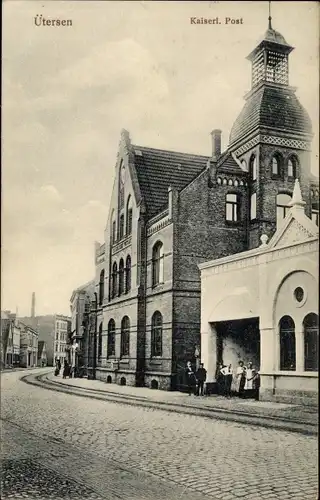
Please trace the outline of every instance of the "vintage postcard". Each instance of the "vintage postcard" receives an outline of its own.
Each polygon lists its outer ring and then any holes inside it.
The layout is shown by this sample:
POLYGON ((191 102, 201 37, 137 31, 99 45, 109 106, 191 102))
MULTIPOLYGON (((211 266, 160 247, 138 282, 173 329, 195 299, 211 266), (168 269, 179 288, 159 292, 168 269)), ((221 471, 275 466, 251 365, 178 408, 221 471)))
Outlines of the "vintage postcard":
POLYGON ((5 0, 2 5, 2 226, 1 379, 1 499, 82 500, 234 500, 241 498, 264 500, 316 500, 318 496, 318 426, 319 90, 319 2, 313 1, 105 1, 5 0))

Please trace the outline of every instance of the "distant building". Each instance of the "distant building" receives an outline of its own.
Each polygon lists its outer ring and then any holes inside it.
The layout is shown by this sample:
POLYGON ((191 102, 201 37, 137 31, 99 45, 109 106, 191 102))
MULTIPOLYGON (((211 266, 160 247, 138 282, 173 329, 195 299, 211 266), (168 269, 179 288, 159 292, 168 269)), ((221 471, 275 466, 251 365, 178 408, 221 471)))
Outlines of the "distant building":
POLYGON ((46 343, 43 341, 39 341, 38 344, 38 363, 37 363, 39 367, 43 367, 47 366, 47 362, 46 343))
MULTIPOLYGON (((70 299, 71 317, 70 346, 69 344, 69 361, 71 365, 75 370, 75 374, 77 375, 77 369, 85 366, 85 374, 87 371, 87 366, 92 364, 89 360, 89 356, 92 356, 91 351, 92 345, 90 331, 90 315, 92 308, 92 304, 95 300, 95 295, 94 291, 95 287, 94 280, 93 280, 74 290, 70 299)), ((92 332, 95 333, 95 324, 92 332)))
POLYGON ((48 366, 53 366, 56 359, 60 359, 62 363, 66 356, 66 349, 68 332, 71 322, 71 318, 63 315, 56 314, 54 315, 47 315, 31 317, 24 317, 19 319, 39 332, 39 340, 44 341, 46 345, 47 362, 48 366))
POLYGON ((20 332, 20 366, 26 368, 37 367, 38 351, 38 333, 36 330, 20 321, 19 320, 20 332))
POLYGON ((1 368, 12 367, 19 366, 20 360, 20 328, 19 323, 16 318, 16 314, 14 314, 9 311, 2 311, 1 314, 1 368))

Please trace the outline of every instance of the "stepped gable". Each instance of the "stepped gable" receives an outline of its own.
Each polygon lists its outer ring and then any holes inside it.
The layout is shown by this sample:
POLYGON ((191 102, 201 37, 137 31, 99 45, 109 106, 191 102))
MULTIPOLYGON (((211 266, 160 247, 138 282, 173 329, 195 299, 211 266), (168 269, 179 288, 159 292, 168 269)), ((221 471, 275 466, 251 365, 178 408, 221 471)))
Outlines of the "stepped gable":
POLYGON ((163 210, 168 206, 168 189, 170 186, 180 191, 196 178, 206 168, 209 157, 200 155, 196 155, 144 147, 136 145, 131 145, 135 153, 135 165, 142 194, 145 200, 148 216, 151 217, 163 210))
POLYGON ((293 89, 274 87, 264 84, 253 93, 249 97, 243 109, 233 125, 230 136, 230 144, 235 143, 252 131, 258 127, 268 127, 285 131, 312 134, 312 124, 307 112, 297 99, 293 89))

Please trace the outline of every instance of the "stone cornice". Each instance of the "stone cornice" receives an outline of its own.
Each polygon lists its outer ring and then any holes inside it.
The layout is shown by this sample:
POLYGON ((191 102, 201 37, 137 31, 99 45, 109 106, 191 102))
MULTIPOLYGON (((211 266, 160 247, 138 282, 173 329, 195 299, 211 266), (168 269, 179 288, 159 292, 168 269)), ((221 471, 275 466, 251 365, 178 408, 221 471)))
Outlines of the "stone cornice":
POLYGON ((149 222, 147 230, 147 236, 150 236, 155 233, 172 223, 172 219, 169 215, 169 214, 168 210, 166 210, 160 214, 149 221, 149 222), (153 224, 152 222, 155 218, 155 222, 153 224), (160 218, 157 217, 163 216, 160 218))
POLYGON ((198 265, 200 271, 207 269, 211 269, 213 274, 218 274, 222 272, 227 272, 236 269, 246 268, 252 266, 276 260, 278 260, 292 256, 314 252, 318 249, 318 238, 314 237, 302 242, 295 242, 290 245, 275 247, 270 249, 263 247, 259 247, 256 249, 215 260, 198 265), (262 260, 265 255, 266 259, 262 260))
POLYGON ((126 237, 114 245, 113 245, 111 254, 114 255, 125 248, 131 245, 132 236, 130 233, 130 235, 126 237))
POLYGON ((254 130, 250 131, 246 136, 237 143, 231 144, 228 148, 238 157, 251 149, 260 143, 269 144, 304 150, 311 151, 311 142, 312 136, 304 133, 300 135, 297 133, 292 134, 290 131, 278 130, 266 127, 261 128, 258 125, 254 130))

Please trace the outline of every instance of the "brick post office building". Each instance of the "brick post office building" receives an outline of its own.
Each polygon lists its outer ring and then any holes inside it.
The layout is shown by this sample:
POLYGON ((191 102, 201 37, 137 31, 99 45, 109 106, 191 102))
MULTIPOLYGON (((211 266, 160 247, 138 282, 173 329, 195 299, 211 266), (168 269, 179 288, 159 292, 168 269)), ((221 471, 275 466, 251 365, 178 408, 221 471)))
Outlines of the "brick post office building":
POLYGON ((212 131, 212 152, 209 157, 161 150, 132 144, 128 131, 122 131, 115 168, 114 184, 103 244, 96 249, 96 291, 99 297, 97 325, 98 339, 98 355, 97 378, 121 384, 142 385, 167 389, 183 388, 185 363, 189 360, 194 362, 200 346, 200 311, 201 285, 198 265, 210 260, 224 257, 259 247, 261 234, 272 237, 278 221, 285 217, 292 194, 295 180, 299 179, 307 217, 317 220, 318 216, 318 182, 310 174, 310 154, 312 133, 310 117, 300 103, 293 88, 289 86, 288 57, 293 49, 270 25, 263 39, 248 57, 252 67, 252 90, 246 95, 243 109, 233 125, 227 150, 221 152, 221 130, 212 131))

